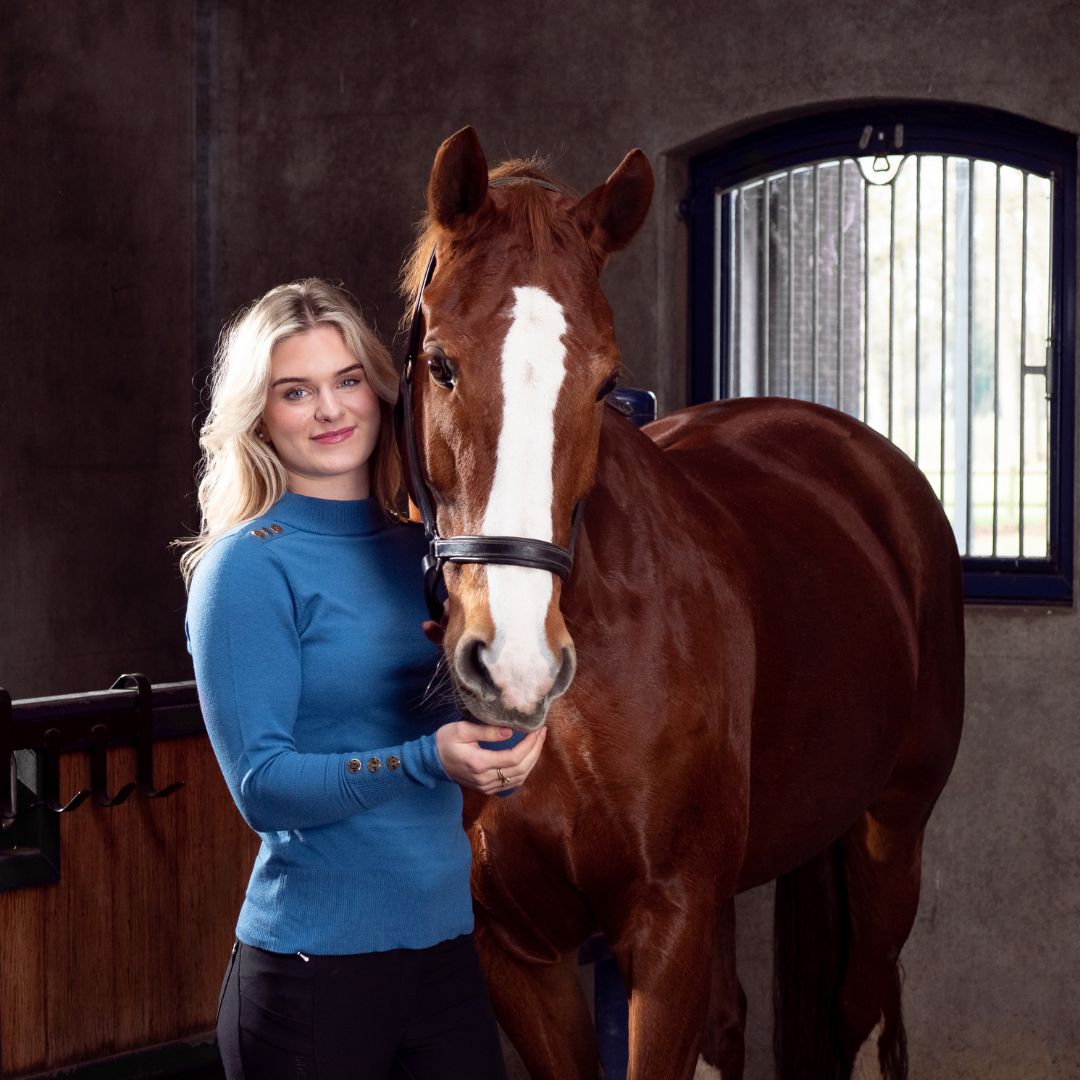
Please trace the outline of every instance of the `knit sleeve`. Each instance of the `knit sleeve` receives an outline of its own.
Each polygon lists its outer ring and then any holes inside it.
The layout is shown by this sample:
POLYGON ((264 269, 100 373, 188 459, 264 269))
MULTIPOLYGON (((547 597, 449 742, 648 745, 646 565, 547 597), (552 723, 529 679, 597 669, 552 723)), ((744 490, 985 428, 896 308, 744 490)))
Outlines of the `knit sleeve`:
POLYGON ((247 823, 258 832, 308 828, 333 823, 403 795, 416 785, 431 787, 446 780, 432 733, 396 746, 361 748, 345 753, 307 753, 296 750, 294 733, 301 688, 300 645, 294 599, 284 570, 267 548, 242 535, 224 538, 205 555, 192 580, 187 612, 186 629, 206 729, 232 796, 247 823))

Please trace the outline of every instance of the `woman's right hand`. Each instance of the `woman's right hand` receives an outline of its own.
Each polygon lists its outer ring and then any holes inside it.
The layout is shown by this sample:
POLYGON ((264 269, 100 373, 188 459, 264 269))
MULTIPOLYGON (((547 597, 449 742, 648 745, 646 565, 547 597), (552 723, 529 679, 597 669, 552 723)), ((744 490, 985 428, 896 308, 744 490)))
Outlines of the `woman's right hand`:
POLYGON ((436 744, 443 769, 451 779, 460 785, 487 794, 493 794, 521 786, 536 764, 547 735, 546 727, 530 733, 516 745, 506 750, 488 750, 477 744, 484 742, 496 742, 508 739, 514 734, 512 728, 489 726, 466 720, 444 724, 435 732, 436 744))

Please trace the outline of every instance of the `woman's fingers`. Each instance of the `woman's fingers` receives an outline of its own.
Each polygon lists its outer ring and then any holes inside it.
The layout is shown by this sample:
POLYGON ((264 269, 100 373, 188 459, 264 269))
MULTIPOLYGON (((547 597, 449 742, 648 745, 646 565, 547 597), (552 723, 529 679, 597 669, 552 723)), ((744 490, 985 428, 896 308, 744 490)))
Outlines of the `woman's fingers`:
POLYGON ((504 751, 484 749, 477 743, 505 741, 514 733, 510 728, 484 725, 469 721, 457 721, 443 726, 435 733, 439 756, 446 774, 457 783, 487 793, 519 785, 527 778, 538 758, 546 736, 546 728, 530 733, 516 745, 504 751))
MULTIPOLYGON (((531 734, 528 739, 536 738, 532 741, 529 750, 521 760, 513 764, 503 762, 495 767, 495 774, 496 782, 494 790, 520 786, 527 778, 538 760, 546 738, 547 729, 543 728, 531 734)), ((503 756, 509 757, 509 752, 494 752, 503 756)), ((527 739, 523 741, 515 750, 526 744, 527 739)))
MULTIPOLYGON (((477 768, 486 769, 502 768, 505 773, 508 768, 517 768, 538 745, 542 746, 544 727, 527 735, 515 745, 506 749, 489 749, 477 747, 477 768)), ((484 742, 491 741, 491 736, 484 736, 484 742)), ((487 729, 496 731, 501 729, 487 729)))

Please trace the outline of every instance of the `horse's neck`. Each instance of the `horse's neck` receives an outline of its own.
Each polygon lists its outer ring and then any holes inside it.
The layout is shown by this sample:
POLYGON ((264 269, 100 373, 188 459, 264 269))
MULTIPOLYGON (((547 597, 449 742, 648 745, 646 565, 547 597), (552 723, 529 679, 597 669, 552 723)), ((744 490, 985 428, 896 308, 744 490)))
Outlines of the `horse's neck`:
POLYGON ((587 609, 609 600, 611 593, 639 592, 644 582, 650 588, 669 576, 680 574, 678 555, 680 540, 677 518, 693 497, 689 482, 651 439, 620 416, 605 410, 595 484, 584 509, 583 537, 578 541, 573 575, 564 587, 564 607, 571 616, 584 605, 587 609))

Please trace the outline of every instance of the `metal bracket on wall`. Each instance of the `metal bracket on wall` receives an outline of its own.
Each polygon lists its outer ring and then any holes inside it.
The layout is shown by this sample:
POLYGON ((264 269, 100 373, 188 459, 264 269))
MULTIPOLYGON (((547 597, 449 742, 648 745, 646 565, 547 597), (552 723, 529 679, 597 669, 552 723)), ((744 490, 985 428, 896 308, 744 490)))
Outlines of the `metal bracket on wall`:
POLYGON ((74 811, 92 796, 95 804, 106 809, 120 805, 137 789, 146 798, 168 797, 184 786, 182 781, 157 789, 153 776, 154 689, 145 675, 129 674, 121 676, 108 691, 11 702, 10 695, 0 687, 0 760, 10 763, 0 793, 0 891, 55 881, 60 877, 58 815, 74 811), (79 790, 65 802, 60 797, 61 754, 89 750, 91 762, 91 787, 79 790), (123 785, 114 795, 109 793, 108 752, 110 746, 135 744, 137 755, 136 780, 123 785))
POLYGON ((13 703, 6 690, 0 689, 0 751, 9 763, 4 783, 0 784, 0 859, 0 891, 54 882, 60 878, 60 836, 58 819, 44 809, 42 797, 44 789, 43 757, 31 751, 12 749, 9 736, 13 728, 13 703))

